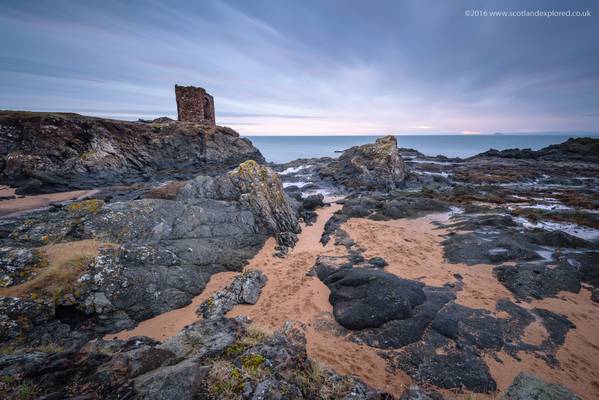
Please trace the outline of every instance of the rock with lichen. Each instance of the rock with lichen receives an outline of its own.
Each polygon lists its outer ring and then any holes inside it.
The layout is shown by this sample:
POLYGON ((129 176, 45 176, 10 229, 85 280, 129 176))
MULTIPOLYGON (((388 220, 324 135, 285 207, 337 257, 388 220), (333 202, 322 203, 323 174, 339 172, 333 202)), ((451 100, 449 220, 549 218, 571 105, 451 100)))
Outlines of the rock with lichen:
POLYGON ((504 400, 525 400, 532 399, 555 400, 580 400, 580 398, 564 387, 560 385, 545 382, 533 375, 526 373, 520 372, 505 392, 502 398, 504 400))
POLYGON ((31 352, 11 355, 0 354, 0 376, 7 377, 0 386, 0 397, 13 398, 26 387, 32 398, 60 398, 75 397, 117 399, 126 398, 163 399, 278 399, 282 398, 367 400, 390 399, 390 395, 378 392, 354 377, 339 375, 308 358, 306 347, 306 325, 289 321, 272 335, 259 330, 242 317, 233 319, 221 318, 198 321, 183 329, 180 333, 161 344, 147 337, 136 337, 126 340, 93 340, 75 352, 48 347, 31 352))
POLYGON ((399 187, 406 176, 406 168, 397 147, 397 142, 394 136, 390 135, 377 139, 374 144, 369 144, 353 147, 344 151, 338 159, 331 162, 329 166, 320 170, 321 177, 328 178, 350 189, 389 190, 399 187))
MULTIPOLYGON (((21 247, 33 253, 48 243, 65 243, 91 239, 111 245, 102 247, 88 263, 78 265, 74 279, 54 281, 52 294, 45 290, 37 292, 23 286, 19 296, 27 299, 34 296, 52 309, 62 310, 66 313, 52 313, 60 323, 67 320, 74 328, 92 336, 131 328, 141 321, 167 311, 188 305, 193 297, 201 293, 212 274, 224 271, 239 271, 262 247, 268 237, 277 238, 280 250, 293 246, 300 231, 297 215, 283 189, 277 174, 268 168, 248 160, 231 172, 216 177, 200 176, 178 187, 171 198, 147 198, 115 202, 92 198, 5 219, 2 228, 5 233, 0 239, 0 245, 7 250, 5 259, 21 259, 13 250, 21 247)), ((254 302, 264 281, 262 275, 255 281, 241 282, 236 302, 254 302)), ((65 346, 71 341, 67 333, 61 338, 65 346)))

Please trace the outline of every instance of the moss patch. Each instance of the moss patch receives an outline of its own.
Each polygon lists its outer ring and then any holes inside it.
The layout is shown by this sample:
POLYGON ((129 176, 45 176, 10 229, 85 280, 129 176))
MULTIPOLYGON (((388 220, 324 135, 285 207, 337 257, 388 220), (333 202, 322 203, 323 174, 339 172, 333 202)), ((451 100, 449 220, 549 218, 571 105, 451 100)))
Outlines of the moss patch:
POLYGON ((35 267, 36 275, 31 279, 21 284, 5 288, 0 288, 0 296, 30 297, 35 300, 50 300, 57 301, 67 294, 71 294, 77 297, 77 281, 88 265, 99 253, 99 248, 114 245, 93 240, 83 240, 79 241, 62 243, 44 246, 37 249, 39 260, 35 267))

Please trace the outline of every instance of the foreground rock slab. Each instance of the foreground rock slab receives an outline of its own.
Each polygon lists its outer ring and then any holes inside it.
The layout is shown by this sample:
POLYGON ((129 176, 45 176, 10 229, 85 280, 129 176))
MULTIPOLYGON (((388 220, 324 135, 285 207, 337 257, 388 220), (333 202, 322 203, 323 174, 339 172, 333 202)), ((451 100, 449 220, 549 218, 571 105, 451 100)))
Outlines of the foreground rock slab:
POLYGON ((580 398, 561 385, 547 383, 530 374, 524 373, 520 373, 516 377, 503 396, 501 400, 529 400, 533 399, 544 400, 580 400, 580 398))

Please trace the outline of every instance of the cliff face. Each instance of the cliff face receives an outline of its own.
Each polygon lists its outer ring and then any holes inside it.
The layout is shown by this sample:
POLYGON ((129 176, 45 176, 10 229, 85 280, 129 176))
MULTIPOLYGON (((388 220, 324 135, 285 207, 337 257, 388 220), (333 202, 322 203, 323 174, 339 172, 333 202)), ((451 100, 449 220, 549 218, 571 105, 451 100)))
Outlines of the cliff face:
POLYGON ((260 152, 246 139, 240 138, 237 132, 227 127, 207 127, 200 124, 160 119, 149 123, 120 121, 89 117, 76 114, 18 112, 0 111, 0 184, 14 186, 19 194, 45 193, 167 179, 186 179, 199 173, 212 175, 228 170, 249 159, 262 163, 264 159, 260 152))

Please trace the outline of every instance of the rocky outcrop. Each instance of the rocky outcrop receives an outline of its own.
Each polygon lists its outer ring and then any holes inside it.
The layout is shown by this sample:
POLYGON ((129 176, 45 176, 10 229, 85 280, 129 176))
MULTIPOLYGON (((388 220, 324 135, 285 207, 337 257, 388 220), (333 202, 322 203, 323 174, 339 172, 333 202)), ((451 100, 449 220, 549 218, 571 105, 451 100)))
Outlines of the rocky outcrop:
POLYGON ((498 158, 529 159, 548 161, 565 161, 588 162, 595 163, 599 162, 599 139, 587 137, 583 138, 571 138, 564 142, 559 144, 551 145, 536 151, 529 149, 508 149, 499 151, 494 149, 478 154, 468 160, 475 160, 481 158, 489 158, 493 157, 498 158))
MULTIPOLYGON (((79 264, 80 272, 68 280, 53 280, 51 293, 35 291, 28 286, 14 286, 22 298, 14 301, 22 302, 34 297, 49 308, 48 317, 39 323, 24 307, 20 314, 0 306, 0 320, 5 320, 15 334, 5 340, 22 339, 41 345, 51 343, 66 345, 70 340, 69 334, 50 336, 33 328, 55 318, 89 337, 132 327, 139 321, 187 304, 202 291, 212 274, 223 271, 240 271, 247 261, 259 251, 268 237, 273 236, 279 241, 279 251, 284 251, 293 243, 301 228, 276 173, 252 161, 247 161, 230 173, 216 177, 200 176, 178 189, 173 199, 143 199, 109 203, 96 199, 80 201, 3 220, 1 225, 0 244, 3 248, 34 250, 49 244, 75 244, 79 241, 92 239, 113 245, 100 248, 97 256, 88 263, 79 264)), ((22 254, 12 249, 9 254, 22 254)), ((250 293, 242 297, 249 301, 250 293)))
POLYGON ((329 300, 332 305, 335 318, 341 325, 349 329, 360 329, 378 327, 389 320, 410 318, 413 314, 414 308, 423 303, 426 297, 422 289, 424 285, 413 281, 404 280, 386 272, 375 270, 359 268, 351 268, 338 271, 330 275, 322 281, 331 289, 329 300))
POLYGON ((519 263, 515 266, 507 265, 501 265, 494 268, 494 272, 498 280, 516 296, 521 299, 540 299, 551 296, 555 297, 562 291, 566 291, 578 293, 581 288, 580 277, 576 268, 568 265, 556 266, 551 263, 519 263))
POLYGON ((502 397, 502 400, 527 400, 532 399, 555 400, 580 400, 580 398, 562 386, 557 384, 546 383, 533 375, 527 373, 521 372, 515 378, 502 397))
POLYGON ((91 398, 114 399, 134 398, 153 399, 237 399, 272 400, 284 398, 303 399, 330 399, 365 400, 390 399, 389 395, 377 392, 354 377, 338 375, 308 359, 306 350, 305 327, 299 323, 288 322, 271 336, 259 331, 242 318, 232 319, 201 320, 187 327, 177 335, 161 344, 146 337, 135 337, 128 340, 94 340, 77 352, 47 349, 8 355, 0 355, 0 375, 3 379, 0 388, 0 398, 91 398), (18 397, 18 393, 27 393, 29 397, 18 397))
POLYGON ((319 169, 321 177, 329 179, 350 189, 390 190, 398 187, 406 176, 406 167, 398 151, 396 138, 390 135, 376 140, 374 144, 369 144, 353 147, 344 151, 338 159, 332 161, 327 167, 319 169))
POLYGON ((149 122, 128 122, 89 117, 76 114, 19 112, 3 111, 0 115, 0 184, 16 187, 19 194, 44 193, 173 179, 187 179, 200 173, 213 175, 226 171, 249 159, 262 163, 264 158, 248 139, 240 138, 237 132, 227 127, 209 127, 198 123, 164 120, 149 122))
MULTIPOLYGON (((431 383, 442 388, 464 388, 477 392, 494 392, 496 384, 481 354, 504 351, 516 358, 519 351, 527 351, 543 359, 551 366, 558 364, 554 354, 564 342, 568 331, 575 328, 574 324, 562 315, 543 309, 528 310, 506 299, 497 300, 496 309, 503 312, 508 318, 499 318, 487 310, 471 308, 455 303, 456 293, 462 289, 461 277, 440 287, 432 287, 388 273, 355 256, 322 256, 317 259, 313 271, 331 290, 329 300, 333 307, 333 315, 336 321, 347 330, 341 330, 339 334, 348 337, 353 341, 386 350, 385 355, 391 367, 403 370, 419 382, 431 383), (549 335, 542 343, 533 345, 526 342, 523 336, 526 328, 535 321, 540 321, 549 335), (460 364, 459 370, 453 367, 460 364)), ((355 250, 355 245, 348 248, 355 250)))

